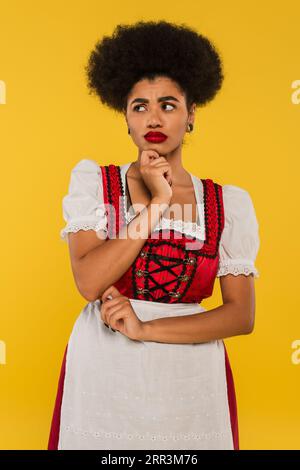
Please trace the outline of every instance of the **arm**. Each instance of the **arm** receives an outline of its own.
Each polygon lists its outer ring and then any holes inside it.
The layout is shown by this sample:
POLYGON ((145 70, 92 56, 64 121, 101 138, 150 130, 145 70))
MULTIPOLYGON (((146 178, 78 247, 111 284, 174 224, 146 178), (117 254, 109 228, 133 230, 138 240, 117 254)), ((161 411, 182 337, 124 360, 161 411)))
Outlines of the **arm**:
POLYGON ((254 280, 253 276, 227 274, 220 277, 220 283, 223 301, 223 305, 206 312, 176 317, 168 317, 147 321, 144 323, 141 341, 151 341, 169 343, 201 343, 233 336, 247 334, 251 333, 254 328, 255 306, 255 297, 254 280))
POLYGON ((93 301, 100 297, 105 290, 122 276, 127 271, 134 261, 145 243, 145 241, 152 232, 159 220, 161 215, 168 207, 168 202, 157 198, 152 198, 149 204, 143 208, 139 214, 120 230, 119 234, 114 238, 106 240, 98 238, 97 234, 93 230, 83 231, 68 234, 71 263, 73 273, 76 284, 79 291, 88 301, 93 301), (139 233, 139 238, 134 238, 129 234, 139 233), (151 210, 152 204, 157 206, 153 208, 158 210, 151 210))

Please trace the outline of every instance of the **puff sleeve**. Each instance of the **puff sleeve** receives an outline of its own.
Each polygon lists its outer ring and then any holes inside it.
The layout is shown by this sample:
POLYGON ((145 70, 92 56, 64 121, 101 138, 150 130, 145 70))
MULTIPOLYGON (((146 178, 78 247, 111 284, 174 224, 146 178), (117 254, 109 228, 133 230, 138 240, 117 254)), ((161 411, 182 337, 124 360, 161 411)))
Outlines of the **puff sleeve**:
POLYGON ((95 161, 88 159, 81 159, 71 171, 68 194, 64 196, 62 201, 63 213, 63 217, 66 223, 65 227, 60 232, 61 240, 68 241, 67 233, 71 232, 76 232, 80 230, 93 230, 97 231, 101 229, 107 232, 107 224, 106 211, 103 198, 103 191, 102 174, 100 166, 95 161))
POLYGON ((249 193, 245 190, 237 186, 229 185, 223 185, 223 200, 225 221, 224 228, 222 232, 219 247, 219 264, 216 276, 219 277, 228 274, 238 275, 241 274, 248 275, 252 273, 256 279, 259 277, 259 272, 255 266, 255 262, 260 243, 259 234, 259 228, 254 207, 249 193))

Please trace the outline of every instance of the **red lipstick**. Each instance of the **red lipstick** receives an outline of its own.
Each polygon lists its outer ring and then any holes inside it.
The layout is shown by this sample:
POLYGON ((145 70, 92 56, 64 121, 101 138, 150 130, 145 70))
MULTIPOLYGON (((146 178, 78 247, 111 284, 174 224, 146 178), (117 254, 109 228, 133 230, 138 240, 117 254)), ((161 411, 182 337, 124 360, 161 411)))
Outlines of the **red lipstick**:
POLYGON ((159 143, 165 141, 167 138, 168 137, 164 134, 160 132, 149 132, 144 136, 147 141, 154 143, 159 143))

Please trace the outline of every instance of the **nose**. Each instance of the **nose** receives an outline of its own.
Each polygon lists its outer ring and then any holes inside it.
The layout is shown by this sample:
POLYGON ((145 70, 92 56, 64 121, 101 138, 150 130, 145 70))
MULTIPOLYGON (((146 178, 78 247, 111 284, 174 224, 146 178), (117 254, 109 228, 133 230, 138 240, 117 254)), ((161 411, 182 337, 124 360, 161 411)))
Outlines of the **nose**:
POLYGON ((148 126, 155 128, 157 127, 161 127, 162 123, 161 122, 161 118, 160 120, 159 114, 157 110, 153 108, 149 113, 148 118, 148 126))
POLYGON ((153 118, 151 119, 149 119, 148 123, 148 127, 154 128, 161 127, 162 127, 162 125, 159 119, 153 118))

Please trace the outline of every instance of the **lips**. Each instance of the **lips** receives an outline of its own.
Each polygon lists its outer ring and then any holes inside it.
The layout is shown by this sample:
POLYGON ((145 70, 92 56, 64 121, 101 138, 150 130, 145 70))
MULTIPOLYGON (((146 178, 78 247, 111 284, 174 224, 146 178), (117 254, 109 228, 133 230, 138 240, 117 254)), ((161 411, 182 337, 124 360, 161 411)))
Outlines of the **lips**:
POLYGON ((164 141, 168 138, 167 137, 165 134, 158 132, 149 132, 144 136, 146 140, 152 142, 156 143, 164 141))

